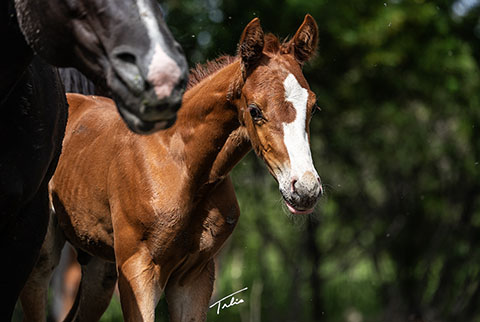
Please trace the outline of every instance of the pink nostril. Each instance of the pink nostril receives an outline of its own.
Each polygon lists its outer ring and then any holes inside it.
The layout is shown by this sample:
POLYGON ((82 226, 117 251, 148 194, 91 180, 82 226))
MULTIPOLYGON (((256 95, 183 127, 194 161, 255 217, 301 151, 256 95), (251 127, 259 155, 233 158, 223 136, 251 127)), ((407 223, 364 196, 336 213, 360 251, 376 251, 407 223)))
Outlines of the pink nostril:
POLYGON ((297 180, 295 177, 293 180, 292 178, 291 185, 291 193, 294 193, 296 190, 295 185, 297 181, 297 180))

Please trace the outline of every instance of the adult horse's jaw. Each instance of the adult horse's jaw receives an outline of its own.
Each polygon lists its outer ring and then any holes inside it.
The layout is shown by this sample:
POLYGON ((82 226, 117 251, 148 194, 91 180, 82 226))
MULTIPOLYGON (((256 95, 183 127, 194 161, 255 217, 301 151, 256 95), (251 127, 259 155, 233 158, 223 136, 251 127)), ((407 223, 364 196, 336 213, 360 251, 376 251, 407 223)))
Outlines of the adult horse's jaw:
POLYGON ((172 90, 169 96, 159 99, 152 87, 136 96, 130 95, 123 96, 116 93, 128 93, 123 82, 119 81, 118 78, 108 79, 108 86, 114 90, 111 93, 116 103, 117 109, 127 125, 129 129, 139 134, 149 134, 161 129, 165 129, 173 125, 176 119, 176 113, 181 106, 185 85, 183 80, 172 90))
MULTIPOLYGON (((142 120, 141 118, 127 109, 126 106, 120 103, 116 104, 118 111, 124 120, 129 129, 136 133, 141 134, 150 134, 159 130, 165 129, 171 127, 175 123, 176 117, 176 113, 160 114, 165 116, 164 117, 155 121, 142 120)), ((173 109, 176 111, 181 105, 181 99, 177 108, 173 109)), ((164 109, 163 112, 168 112, 168 109, 164 109)), ((115 100, 118 102, 120 100, 115 100)))

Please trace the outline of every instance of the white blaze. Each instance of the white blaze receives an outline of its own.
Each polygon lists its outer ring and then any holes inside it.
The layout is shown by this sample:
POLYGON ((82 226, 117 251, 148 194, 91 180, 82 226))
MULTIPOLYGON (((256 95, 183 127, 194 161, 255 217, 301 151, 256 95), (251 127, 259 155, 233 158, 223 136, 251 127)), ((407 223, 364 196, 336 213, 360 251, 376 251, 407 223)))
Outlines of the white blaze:
POLYGON ((161 34, 155 17, 151 9, 145 0, 137 0, 137 6, 139 13, 150 39, 150 49, 146 55, 147 59, 150 59, 149 69, 147 77, 149 81, 153 83, 155 92, 160 99, 170 95, 172 90, 178 81, 181 74, 180 69, 175 61, 165 53, 160 44, 163 42, 163 38, 161 34))
POLYGON ((308 91, 300 85, 298 81, 294 75, 290 73, 284 81, 285 97, 286 101, 291 102, 296 112, 296 117, 294 121, 289 123, 283 123, 284 141, 290 160, 290 180, 294 177, 296 177, 298 181, 308 170, 318 177, 318 175, 313 165, 306 127, 307 104, 308 96, 308 91))

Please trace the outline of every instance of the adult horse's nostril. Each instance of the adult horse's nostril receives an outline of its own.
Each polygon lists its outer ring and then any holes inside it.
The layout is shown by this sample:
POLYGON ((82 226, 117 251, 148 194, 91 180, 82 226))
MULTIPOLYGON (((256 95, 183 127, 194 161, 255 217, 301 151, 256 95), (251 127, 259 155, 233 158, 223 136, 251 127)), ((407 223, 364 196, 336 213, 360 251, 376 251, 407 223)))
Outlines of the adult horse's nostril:
POLYGON ((125 62, 131 64, 136 64, 136 59, 135 55, 132 54, 127 52, 120 52, 115 55, 117 59, 118 59, 123 62, 125 62))
POLYGON ((126 46, 122 46, 114 50, 111 57, 112 57, 111 63, 113 68, 115 72, 112 76, 113 79, 106 79, 113 83, 117 83, 113 80, 118 77, 124 85, 128 88, 128 90, 137 96, 142 94, 145 89, 145 85, 144 78, 138 64, 141 63, 140 58, 135 54, 135 50, 131 48, 126 48, 126 46))

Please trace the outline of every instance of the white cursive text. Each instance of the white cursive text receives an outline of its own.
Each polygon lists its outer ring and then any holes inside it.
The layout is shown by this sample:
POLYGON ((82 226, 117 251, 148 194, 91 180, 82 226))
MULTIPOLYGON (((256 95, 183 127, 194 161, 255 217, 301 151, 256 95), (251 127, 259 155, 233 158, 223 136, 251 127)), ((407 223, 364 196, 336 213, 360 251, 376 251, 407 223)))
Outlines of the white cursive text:
POLYGON ((234 295, 238 293, 242 292, 248 289, 248 287, 246 287, 229 295, 212 304, 209 308, 211 308, 215 306, 217 306, 217 315, 219 314, 220 310, 222 310, 229 307, 243 303, 244 303, 244 299, 235 299, 234 295), (231 298, 230 301, 222 304, 222 300, 223 301, 229 298, 231 298))

